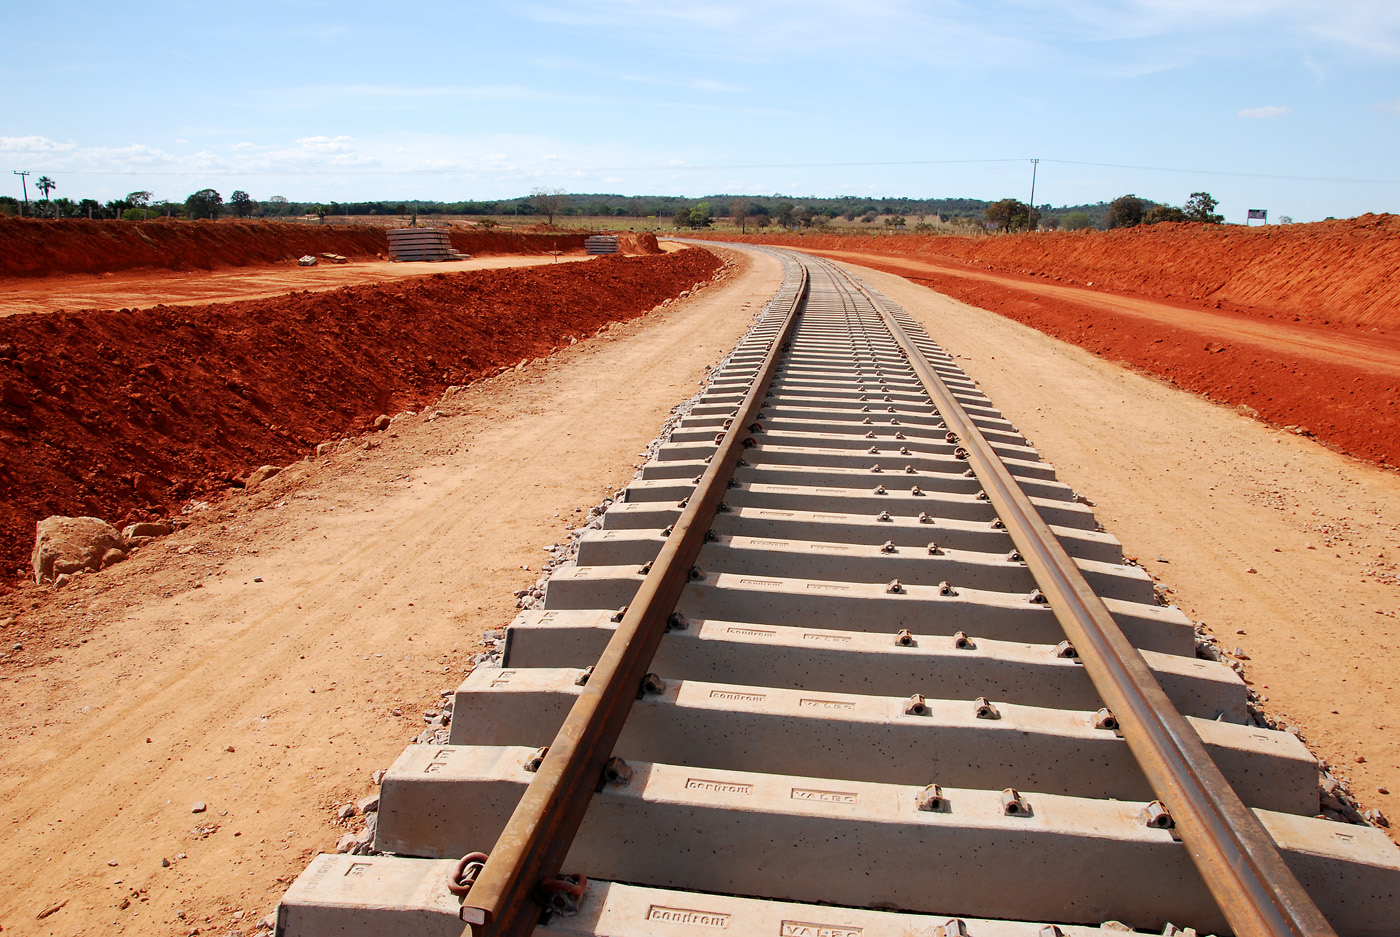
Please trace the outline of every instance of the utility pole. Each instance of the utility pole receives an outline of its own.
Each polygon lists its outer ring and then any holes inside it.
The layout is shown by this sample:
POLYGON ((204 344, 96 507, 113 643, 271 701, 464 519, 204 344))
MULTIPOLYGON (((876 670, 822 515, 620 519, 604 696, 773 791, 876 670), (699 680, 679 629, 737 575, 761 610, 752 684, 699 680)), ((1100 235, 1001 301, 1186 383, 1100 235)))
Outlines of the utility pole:
POLYGON ((1031 216, 1034 217, 1035 208, 1034 201, 1034 196, 1036 181, 1036 177, 1038 169, 1039 158, 1033 158, 1031 161, 1033 165, 1033 174, 1030 199, 1031 216))
POLYGON ((27 177, 30 173, 30 171, 13 171, 14 174, 21 175, 24 198, 24 215, 28 215, 27 182, 27 177))

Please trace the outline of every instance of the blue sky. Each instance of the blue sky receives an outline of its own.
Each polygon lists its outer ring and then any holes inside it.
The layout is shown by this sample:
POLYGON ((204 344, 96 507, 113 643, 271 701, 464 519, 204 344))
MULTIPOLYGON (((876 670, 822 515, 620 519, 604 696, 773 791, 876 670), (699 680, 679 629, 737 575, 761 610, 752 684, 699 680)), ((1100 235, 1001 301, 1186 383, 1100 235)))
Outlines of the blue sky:
POLYGON ((56 179, 60 196, 109 198, 140 188, 175 201, 202 187, 299 200, 499 198, 545 186, 583 193, 1030 197, 1031 158, 1040 158, 1035 202, 1061 204, 1111 199, 1127 192, 1180 205, 1196 189, 1214 192, 1230 221, 1257 207, 1300 221, 1400 209, 1400 3, 1395 0, 1031 0, 912 2, 897 0, 694 0, 684 3, 596 0, 489 3, 233 2, 47 0, 39 4, 8 3, 5 51, 0 61, 0 192, 19 195, 17 170, 56 179))

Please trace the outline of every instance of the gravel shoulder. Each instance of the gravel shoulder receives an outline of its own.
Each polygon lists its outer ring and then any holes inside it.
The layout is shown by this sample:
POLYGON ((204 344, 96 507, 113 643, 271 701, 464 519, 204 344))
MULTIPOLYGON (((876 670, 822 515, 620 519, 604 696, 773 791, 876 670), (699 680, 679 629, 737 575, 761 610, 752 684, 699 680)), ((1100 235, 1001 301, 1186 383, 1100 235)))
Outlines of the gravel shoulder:
POLYGON ((1400 792, 1400 710, 1392 651, 1400 631, 1400 474, 1361 462, 1099 357, 991 312, 949 298, 897 276, 850 264, 850 268, 911 312, 1056 468, 1060 478, 1094 503, 1098 518, 1193 620, 1204 621, 1262 699, 1266 713, 1294 728, 1352 787, 1362 806, 1394 815, 1391 792, 1400 792))
POLYGON ((342 445, 327 459, 298 463, 256 489, 196 512, 189 527, 134 554, 132 560, 59 591, 23 590, 2 603, 26 649, 0 662, 0 800, 0 924, 7 936, 96 930, 109 934, 250 933, 314 853, 330 850, 362 821, 336 818, 341 807, 372 792, 372 772, 388 766, 468 669, 486 631, 503 627, 515 614, 513 591, 533 585, 551 543, 562 542, 593 504, 631 478, 638 457, 671 411, 737 341, 781 281, 780 265, 769 257, 735 255, 740 265, 727 280, 552 355, 467 388, 380 434, 342 445))

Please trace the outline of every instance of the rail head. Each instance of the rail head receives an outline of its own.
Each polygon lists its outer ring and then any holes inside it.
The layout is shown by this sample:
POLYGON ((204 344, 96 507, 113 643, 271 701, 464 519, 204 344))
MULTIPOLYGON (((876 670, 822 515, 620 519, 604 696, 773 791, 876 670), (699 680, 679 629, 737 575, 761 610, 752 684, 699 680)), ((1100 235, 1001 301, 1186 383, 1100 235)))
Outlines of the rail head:
POLYGON ((555 882, 595 790, 606 782, 605 769, 643 682, 743 452, 808 289, 807 268, 799 264, 799 282, 753 381, 700 479, 584 687, 539 764, 535 774, 488 857, 481 861, 463 897, 461 917, 468 924, 463 937, 525 937, 533 932, 540 916, 539 889, 555 882))
POLYGON ((1208 753, 1198 734, 1173 706, 1136 647, 1130 643, 1105 606, 957 398, 880 298, 834 263, 818 259, 866 297, 890 331, 948 427, 968 455, 968 461, 1109 710, 1154 791, 1166 807, 1176 832, 1235 933, 1236 937, 1335 937, 1335 932, 1281 856, 1277 846, 1253 812, 1245 806, 1208 753))

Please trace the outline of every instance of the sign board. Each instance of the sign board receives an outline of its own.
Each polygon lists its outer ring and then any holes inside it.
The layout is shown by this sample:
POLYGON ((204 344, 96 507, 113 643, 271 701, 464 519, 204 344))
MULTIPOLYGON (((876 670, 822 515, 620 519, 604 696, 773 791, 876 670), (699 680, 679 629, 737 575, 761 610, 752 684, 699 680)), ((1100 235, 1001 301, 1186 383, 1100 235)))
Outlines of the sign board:
POLYGON ((1261 220, 1267 223, 1267 210, 1263 209, 1247 209, 1247 221, 1252 220, 1261 220))

